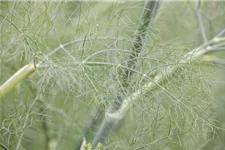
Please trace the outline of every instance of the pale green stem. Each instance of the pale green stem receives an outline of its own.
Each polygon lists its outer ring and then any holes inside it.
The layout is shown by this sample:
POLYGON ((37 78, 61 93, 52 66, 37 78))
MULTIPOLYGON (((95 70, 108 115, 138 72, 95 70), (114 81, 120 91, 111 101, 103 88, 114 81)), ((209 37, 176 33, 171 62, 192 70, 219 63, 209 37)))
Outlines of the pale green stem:
POLYGON ((201 1, 199 0, 198 0, 195 2, 196 6, 197 19, 199 26, 202 38, 204 44, 205 43, 207 42, 207 38, 204 25, 203 24, 202 17, 200 11, 200 5, 201 1))
POLYGON ((7 93, 11 90, 21 81, 27 76, 31 73, 35 71, 36 69, 35 63, 33 61, 23 67, 19 70, 13 75, 4 83, 0 87, 0 99, 7 93))

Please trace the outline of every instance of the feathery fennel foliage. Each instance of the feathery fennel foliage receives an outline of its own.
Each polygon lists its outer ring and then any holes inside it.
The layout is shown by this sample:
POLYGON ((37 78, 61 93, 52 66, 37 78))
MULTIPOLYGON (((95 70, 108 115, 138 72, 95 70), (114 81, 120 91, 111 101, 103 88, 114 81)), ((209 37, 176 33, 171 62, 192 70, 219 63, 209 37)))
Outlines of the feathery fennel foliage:
POLYGON ((105 139, 104 143, 100 144, 102 149, 195 149, 221 149, 225 144, 219 140, 224 139, 223 110, 224 103, 222 91, 224 91, 224 78, 219 75, 224 75, 224 55, 225 41, 224 12, 225 2, 202 2, 196 3, 187 1, 181 2, 161 2, 150 28, 146 33, 139 54, 133 57, 132 45, 134 45, 134 37, 139 33, 137 29, 142 19, 141 15, 144 11, 146 1, 136 2, 83 2, 79 1, 69 2, 31 2, 13 1, 11 2, 0 2, 1 11, 0 15, 1 29, 0 91, 1 95, 0 104, 0 149, 32 149, 39 150, 73 149, 80 146, 80 139, 86 138, 88 143, 92 143, 99 130, 102 120, 106 119, 106 124, 111 120, 120 120, 118 127, 107 135, 100 135, 105 139), (30 62, 34 62, 36 69, 31 73, 18 77, 15 73, 30 62), (116 109, 111 110, 116 100, 121 102, 116 109), (15 82, 10 82, 10 78, 14 74, 15 82), (10 88, 5 88, 6 83, 10 85, 10 88), (125 81, 130 86, 123 86, 125 81), (127 77, 122 76, 123 72, 127 77))

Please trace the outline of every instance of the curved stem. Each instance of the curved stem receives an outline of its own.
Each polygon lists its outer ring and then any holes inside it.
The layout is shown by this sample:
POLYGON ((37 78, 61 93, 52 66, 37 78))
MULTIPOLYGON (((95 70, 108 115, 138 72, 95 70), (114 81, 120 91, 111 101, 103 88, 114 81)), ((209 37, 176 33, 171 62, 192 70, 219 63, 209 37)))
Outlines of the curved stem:
POLYGON ((152 90, 156 88, 156 87, 160 87, 162 86, 158 86, 164 81, 165 81, 168 76, 172 76, 175 71, 179 68, 181 64, 187 64, 195 61, 201 58, 204 54, 208 52, 208 46, 212 44, 217 44, 218 42, 213 39, 212 40, 206 43, 199 47, 194 49, 185 55, 179 60, 177 62, 178 65, 173 67, 169 66, 164 69, 166 73, 167 74, 161 73, 159 73, 159 74, 155 76, 154 80, 143 86, 138 90, 125 99, 120 107, 117 111, 112 113, 108 112, 106 114, 108 120, 119 120, 123 119, 123 118, 133 102, 140 98, 143 95, 147 92, 152 90))

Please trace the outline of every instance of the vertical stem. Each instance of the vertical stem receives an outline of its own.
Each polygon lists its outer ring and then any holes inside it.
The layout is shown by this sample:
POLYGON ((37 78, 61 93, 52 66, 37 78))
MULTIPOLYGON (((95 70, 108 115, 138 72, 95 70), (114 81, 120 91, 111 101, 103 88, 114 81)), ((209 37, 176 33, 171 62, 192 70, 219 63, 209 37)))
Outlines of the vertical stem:
POLYGON ((198 0, 195 2, 196 7, 195 5, 196 8, 197 18, 200 30, 202 38, 203 43, 206 43, 207 42, 207 38, 204 25, 203 26, 202 17, 200 11, 200 6, 201 2, 202 1, 198 0))
MULTIPOLYGON (((135 68, 135 64, 137 61, 138 56, 143 48, 143 44, 144 45, 147 33, 151 25, 156 14, 156 12, 159 6, 158 1, 145 1, 145 4, 141 19, 140 20, 139 27, 138 27, 136 35, 134 37, 134 44, 132 45, 132 49, 130 57, 127 64, 128 64, 128 68, 135 68)), ((122 76, 123 82, 122 86, 126 88, 128 83, 129 78, 132 72, 130 70, 126 69, 124 74, 121 73, 120 76, 122 76)))
POLYGON ((19 138, 18 142, 16 146, 16 150, 20 150, 21 143, 23 138, 24 132, 27 126, 29 119, 29 117, 33 107, 37 101, 39 97, 38 95, 37 95, 34 100, 30 107, 29 108, 27 112, 23 126, 23 129, 19 138))
MULTIPOLYGON (((134 43, 132 46, 132 50, 131 54, 129 58, 128 65, 127 63, 128 68, 136 68, 135 64, 140 53, 143 47, 146 37, 147 32, 151 26, 152 23, 157 11, 159 6, 159 2, 158 0, 154 1, 150 1, 146 0, 145 3, 144 8, 137 31, 137 33, 134 38, 134 43)), ((119 119, 118 121, 112 120, 106 120, 106 118, 104 118, 99 129, 98 130, 92 144, 94 148, 95 147, 97 146, 98 142, 104 143, 104 141, 108 134, 114 130, 118 125, 120 123, 119 119)), ((124 90, 122 90, 118 91, 117 99, 113 102, 111 107, 107 110, 107 112, 111 112, 113 111, 112 107, 118 109, 122 103, 122 96, 126 91, 129 85, 129 80, 131 79, 132 73, 130 70, 127 69, 122 71, 119 75, 122 79, 122 85, 124 90)))
POLYGON ((23 125, 23 129, 17 144, 16 149, 17 150, 19 150, 21 145, 21 142, 23 138, 25 128, 26 128, 29 117, 29 114, 26 114, 26 117, 23 125))
MULTIPOLYGON (((50 137, 49 137, 48 133, 47 118, 45 115, 45 113, 42 118, 41 118, 43 130, 45 138, 45 150, 49 150, 50 137)), ((44 113, 44 109, 42 106, 40 109, 40 114, 43 114, 44 113)))

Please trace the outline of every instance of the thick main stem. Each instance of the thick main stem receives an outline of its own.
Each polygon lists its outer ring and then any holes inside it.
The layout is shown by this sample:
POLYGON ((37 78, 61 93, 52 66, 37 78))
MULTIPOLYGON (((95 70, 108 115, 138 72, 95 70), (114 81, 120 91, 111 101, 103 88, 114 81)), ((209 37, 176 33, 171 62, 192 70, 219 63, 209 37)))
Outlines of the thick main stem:
MULTIPOLYGON (((149 29, 151 25, 156 14, 156 12, 159 6, 159 2, 158 0, 156 1, 145 1, 145 4, 141 19, 140 20, 136 35, 135 34, 134 40, 134 44, 133 42, 131 54, 127 63, 128 68, 132 68, 133 69, 136 67, 135 64, 140 53, 143 48, 143 46, 145 42, 147 32, 149 29)), ((114 130, 118 125, 120 121, 121 120, 108 120, 108 118, 104 118, 104 119, 94 139, 93 144, 93 148, 94 146, 95 148, 98 143, 99 142, 104 143, 104 141, 108 134, 114 130)), ((122 96, 120 96, 127 92, 126 91, 129 86, 129 81, 132 74, 132 72, 128 69, 124 69, 126 70, 121 71, 119 75, 122 79, 122 81, 121 82, 124 90, 122 90, 118 91, 117 100, 114 101, 112 105, 107 111, 108 113, 118 109, 121 105, 123 102, 122 96)))
POLYGON ((11 90, 21 81, 31 73, 35 71, 36 69, 35 63, 34 62, 30 62, 30 63, 26 65, 19 70, 4 83, 0 87, 0 99, 7 93, 11 90))

